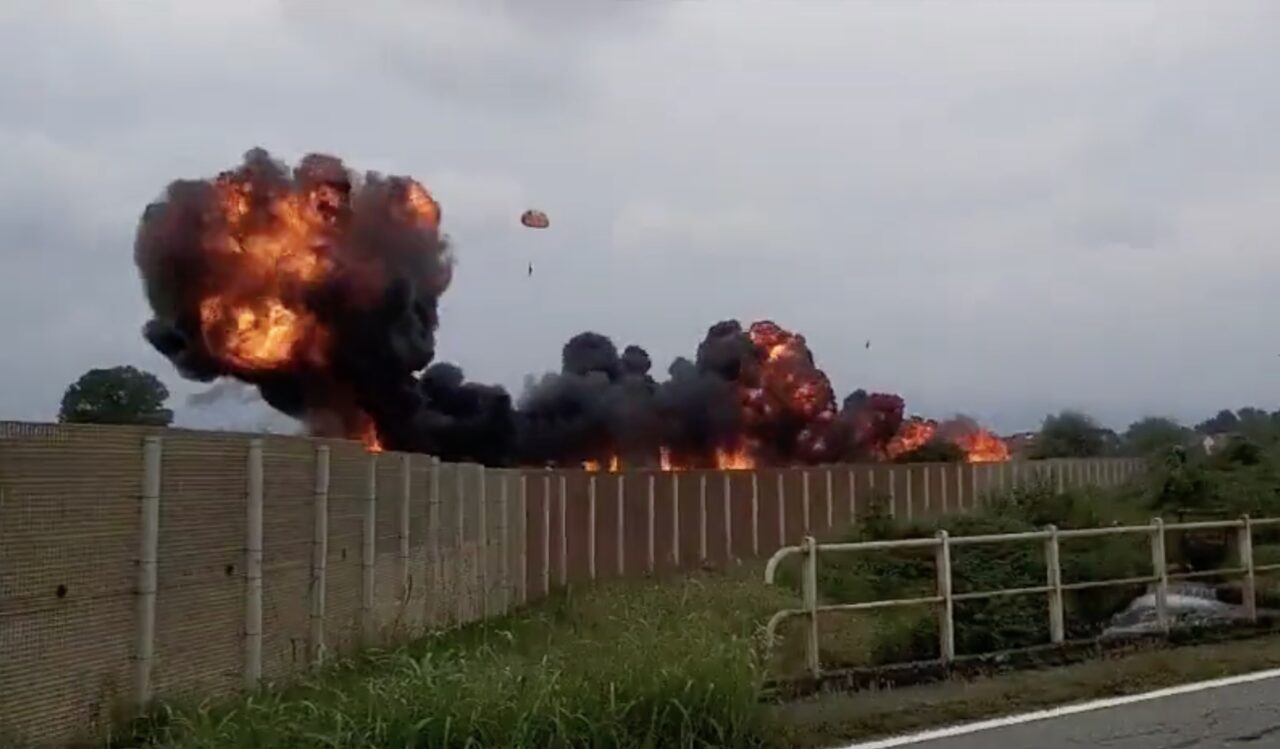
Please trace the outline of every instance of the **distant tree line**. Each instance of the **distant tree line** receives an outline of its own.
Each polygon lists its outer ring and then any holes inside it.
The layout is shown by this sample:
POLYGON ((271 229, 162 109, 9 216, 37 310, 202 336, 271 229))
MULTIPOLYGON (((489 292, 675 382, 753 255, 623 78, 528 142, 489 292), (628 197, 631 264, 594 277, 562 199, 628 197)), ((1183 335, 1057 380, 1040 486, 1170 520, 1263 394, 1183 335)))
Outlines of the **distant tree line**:
POLYGON ((1101 426, 1090 416, 1079 411, 1069 410, 1047 416, 1035 438, 1029 454, 1034 458, 1093 457, 1113 455, 1146 456, 1167 451, 1175 447, 1197 448, 1205 437, 1225 437, 1233 449, 1239 449, 1238 442, 1262 447, 1280 442, 1280 410, 1271 412, 1255 407, 1245 407, 1235 410, 1225 409, 1192 427, 1187 427, 1174 418, 1149 415, 1134 422, 1121 434, 1101 426))

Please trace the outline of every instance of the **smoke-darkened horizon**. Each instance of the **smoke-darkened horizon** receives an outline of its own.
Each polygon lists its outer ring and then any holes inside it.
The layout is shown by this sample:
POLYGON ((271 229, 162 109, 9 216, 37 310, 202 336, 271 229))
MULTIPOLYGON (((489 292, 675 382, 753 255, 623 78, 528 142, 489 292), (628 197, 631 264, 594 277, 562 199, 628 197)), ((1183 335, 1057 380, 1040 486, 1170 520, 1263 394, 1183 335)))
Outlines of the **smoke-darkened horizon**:
POLYGON ((336 157, 312 153, 292 169, 254 148, 239 167, 210 179, 177 180, 142 214, 134 255, 154 315, 143 334, 187 378, 206 382, 225 376, 253 385, 273 408, 303 421, 314 434, 362 438, 372 447, 432 453, 448 460, 472 460, 491 465, 738 467, 894 459, 939 439, 960 448, 973 460, 1003 459, 1003 445, 968 420, 945 423, 906 417, 904 401, 897 395, 856 391, 840 401, 802 336, 765 319, 745 326, 733 318, 712 324, 693 357, 673 360, 661 381, 653 376, 649 353, 636 344, 620 348, 607 336, 587 330, 565 343, 560 371, 536 378, 516 402, 500 387, 468 382, 459 366, 434 360, 439 300, 453 279, 452 247, 441 232, 442 208, 423 185, 408 177, 353 173, 336 157))

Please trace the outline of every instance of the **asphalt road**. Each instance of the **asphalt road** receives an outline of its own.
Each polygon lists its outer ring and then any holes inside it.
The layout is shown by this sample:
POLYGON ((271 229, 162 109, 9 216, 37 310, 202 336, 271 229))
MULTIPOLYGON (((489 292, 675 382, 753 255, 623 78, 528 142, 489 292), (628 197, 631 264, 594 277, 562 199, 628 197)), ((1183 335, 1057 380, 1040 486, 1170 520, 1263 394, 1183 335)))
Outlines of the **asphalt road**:
POLYGON ((1280 675, 1260 681, 1219 687, 983 730, 958 736, 854 745, 872 749, 878 746, 917 749, 1076 749, 1083 747, 1114 749, 1267 749, 1280 746, 1280 675))

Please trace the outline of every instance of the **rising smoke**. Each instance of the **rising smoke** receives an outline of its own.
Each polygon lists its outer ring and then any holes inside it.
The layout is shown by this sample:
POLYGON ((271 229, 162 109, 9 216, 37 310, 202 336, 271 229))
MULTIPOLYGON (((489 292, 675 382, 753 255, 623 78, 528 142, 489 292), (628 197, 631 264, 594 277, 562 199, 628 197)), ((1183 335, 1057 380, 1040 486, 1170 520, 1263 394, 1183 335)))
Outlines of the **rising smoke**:
POLYGON ((648 353, 636 346, 619 349, 604 335, 585 331, 565 343, 560 371, 533 381, 516 404, 502 388, 468 383, 459 367, 434 361, 439 299, 451 283, 452 250, 440 231, 441 209, 425 188, 411 178, 352 173, 335 157, 310 154, 292 170, 255 148, 239 167, 208 180, 177 180, 142 214, 134 254, 154 316, 143 334, 186 377, 204 382, 227 377, 255 386, 271 406, 302 421, 317 435, 360 437, 372 445, 494 465, 576 465, 619 461, 634 466, 695 467, 810 464, 859 459, 884 459, 904 420, 901 397, 855 392, 840 406, 803 337, 765 320, 745 328, 733 319, 712 325, 693 359, 678 358, 658 382, 648 353))

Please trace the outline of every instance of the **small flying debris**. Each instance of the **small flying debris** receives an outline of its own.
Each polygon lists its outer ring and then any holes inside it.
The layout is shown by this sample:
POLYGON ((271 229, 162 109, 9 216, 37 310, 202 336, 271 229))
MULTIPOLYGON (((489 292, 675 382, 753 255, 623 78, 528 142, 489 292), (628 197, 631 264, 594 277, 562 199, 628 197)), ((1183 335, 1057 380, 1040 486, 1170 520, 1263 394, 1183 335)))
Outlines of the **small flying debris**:
POLYGON ((864 348, 868 350, 869 350, 871 346, 871 344, 870 340, 866 340, 864 348))
POLYGON ((529 228, 544 229, 549 227, 549 219, 545 213, 539 210, 530 209, 521 214, 520 221, 524 226, 529 228))
POLYGON ((531 261, 528 266, 528 275, 530 278, 533 274, 533 265, 531 261))

